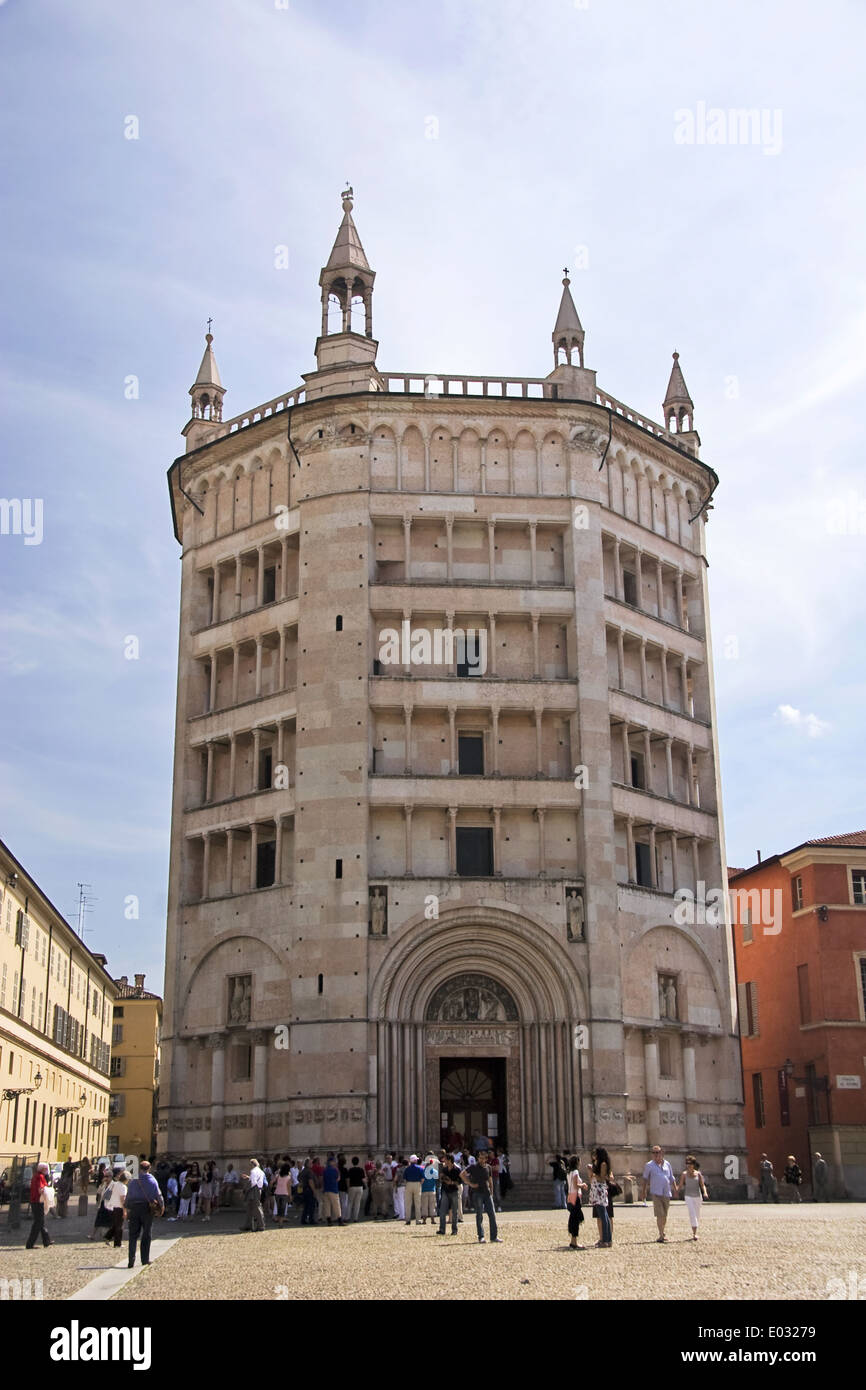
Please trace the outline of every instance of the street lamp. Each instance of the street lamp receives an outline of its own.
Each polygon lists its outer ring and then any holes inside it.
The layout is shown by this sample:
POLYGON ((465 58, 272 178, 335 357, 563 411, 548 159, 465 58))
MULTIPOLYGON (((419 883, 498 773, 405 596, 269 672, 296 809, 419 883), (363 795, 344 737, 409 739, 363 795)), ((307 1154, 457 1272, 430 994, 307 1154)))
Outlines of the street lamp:
POLYGON ((22 1095, 28 1095, 39 1089, 42 1083, 43 1078, 41 1072, 37 1069, 33 1085, 26 1087, 17 1087, 3 1088, 3 1100, 13 1100, 22 1095))

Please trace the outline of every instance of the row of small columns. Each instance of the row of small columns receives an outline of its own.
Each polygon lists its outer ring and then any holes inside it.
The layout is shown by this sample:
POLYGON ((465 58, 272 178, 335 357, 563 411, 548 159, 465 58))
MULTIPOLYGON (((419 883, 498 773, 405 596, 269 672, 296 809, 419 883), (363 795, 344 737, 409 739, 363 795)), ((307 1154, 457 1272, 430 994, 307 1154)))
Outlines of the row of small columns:
MULTIPOLYGON (((662 512, 665 524, 665 533, 669 528, 669 520, 667 502, 668 496, 673 497, 675 505, 679 543, 690 547, 692 542, 689 532, 690 507, 686 498, 677 496, 671 487, 661 486, 662 501, 662 512), (684 534, 688 539, 683 541, 684 534)), ((630 466, 620 464, 613 458, 609 463, 609 469, 619 468, 621 481, 621 493, 624 499, 625 491, 625 478, 627 474, 633 476, 630 466)), ((646 479, 649 492, 650 510, 654 530, 656 489, 660 487, 658 483, 648 477, 646 479)), ((609 471, 610 505, 613 506, 613 490, 610 484, 611 475, 609 471)), ((638 509, 639 507, 640 481, 636 478, 638 509)))
MULTIPOLYGON (((699 799, 695 798, 693 791, 696 753, 693 745, 684 741, 674 740, 672 736, 663 736, 665 751, 667 790, 668 797, 674 800, 674 783, 672 757, 672 749, 674 742, 683 742, 687 756, 687 795, 685 804, 699 807, 699 799)), ((624 786, 632 785, 630 777, 630 751, 629 732, 633 730, 643 733, 644 757, 647 781, 650 779, 652 731, 643 726, 632 725, 624 720, 620 725, 622 745, 624 773, 624 786)), ((650 791, 649 787, 635 789, 650 791)))
MULTIPOLYGON (((253 742, 253 771, 256 778, 261 745, 261 735, 276 726, 276 764, 283 764, 284 726, 289 723, 295 723, 294 719, 278 719, 270 725, 254 727, 251 731, 253 742)), ((207 758, 205 804, 213 800, 213 770, 214 748, 225 744, 227 736, 218 736, 205 741, 204 746, 207 758)), ((242 731, 230 733, 227 737, 230 749, 229 768, 229 799, 236 797, 236 756, 237 740, 247 735, 242 731)), ((266 789, 254 788, 254 792, 258 791, 271 790, 266 789)), ((197 743, 196 747, 201 751, 202 745, 197 743)))
MULTIPOLYGON (((687 1031, 676 1030, 681 1040, 683 1064, 683 1098, 686 1114, 687 1145, 691 1146, 700 1140, 699 1126, 694 1115, 689 1113, 688 1105, 697 1101, 697 1085, 695 1052, 697 1043, 704 1047, 710 1040, 710 1036, 687 1031)), ((656 1110, 660 1104, 670 1104, 659 1097, 660 1083, 658 1045, 660 1035, 663 1030, 655 1028, 634 1028, 628 1025, 625 1031, 627 1036, 633 1031, 641 1032, 644 1051, 645 1085, 647 1124, 651 1128, 658 1124, 656 1110)))
MULTIPOLYGON (((225 835, 227 847, 226 880, 228 887, 227 897, 231 892, 233 861, 234 838, 237 833, 241 835, 250 834, 249 890, 256 890, 257 853, 259 825, 254 822, 249 827, 234 827, 203 831, 199 837, 193 836, 189 838, 201 838, 203 843, 202 885, 201 900, 209 898, 210 846, 212 838, 225 835)), ((285 816, 276 815, 272 818, 275 828, 275 869, 274 886, 279 886, 282 882, 281 871, 281 860, 283 825, 284 820, 293 820, 293 813, 285 816)))
MULTIPOLYGON (((487 651, 488 664, 485 676, 496 677, 496 613, 490 612, 486 615, 488 636, 487 651)), ((532 626, 533 654, 533 678, 540 679, 539 625, 541 617, 540 611, 532 610, 530 615, 532 626)), ((455 614, 453 610, 445 613, 446 631, 453 631, 455 614)), ((415 673, 410 659, 403 666, 403 676, 410 677, 415 673)), ((413 610, 406 607, 403 611, 403 621, 409 623, 411 629, 413 610)), ((568 615, 557 615, 565 622, 568 615)), ((412 656, 407 643, 407 655, 412 656)), ((427 610, 419 610, 426 614, 427 610)))
MULTIPOLYGON (((530 584, 534 587, 537 583, 537 522, 531 520, 528 524, 530 543, 530 584)), ((453 531, 455 518, 449 515, 445 517, 447 552, 446 578, 448 582, 453 582, 453 531)), ((411 530, 414 518, 403 518, 404 538, 404 578, 409 581, 411 574, 411 530)), ((487 519, 488 543, 488 565, 490 582, 495 582, 495 520, 487 519)), ((417 518, 423 523, 429 524, 429 518, 417 518)))
MULTIPOLYGON (((507 462, 508 474, 508 493, 514 496, 515 490, 514 466, 512 445, 508 442, 493 446, 501 450, 507 462)), ((451 435, 450 440, 452 455, 452 492, 459 492, 459 438, 451 435)), ((487 490, 488 461, 487 456, 489 440, 483 437, 480 441, 481 457, 480 465, 481 483, 481 493, 485 494, 487 490)), ((431 491, 431 439, 424 438, 424 491, 431 491)), ((536 490, 540 496, 543 492, 543 472, 542 445, 535 439, 536 469, 536 490)), ((403 477, 404 447, 402 437, 396 444, 397 481, 396 486, 399 492, 403 487, 403 477)))
MULTIPOLYGON (((404 816, 406 876, 413 876, 413 860, 412 817, 415 807, 410 803, 401 803, 404 816)), ((457 874, 457 861, 456 838, 458 807, 447 806, 448 825, 449 875, 457 874)), ((544 822, 546 811, 542 808, 531 808, 509 807, 508 810, 532 809, 532 813, 538 823, 539 871, 538 876, 542 877, 546 876, 546 852, 544 822)), ((500 861, 501 808, 492 808, 493 848, 494 875, 501 875, 500 861)), ((579 814, 579 807, 575 807, 575 811, 579 814)), ((425 806, 424 810, 431 809, 425 806)))
MULTIPOLYGON (((658 617, 662 617, 661 597, 663 593, 663 561, 658 557, 647 555, 637 546, 629 545, 635 556, 636 582, 639 608, 643 609, 643 565, 645 560, 655 566, 658 601, 658 617)), ((674 569, 676 600, 677 625, 689 630, 688 615, 683 619, 683 603, 686 586, 683 571, 677 566, 667 566, 674 569)), ((613 539, 615 587, 615 597, 624 602, 624 590, 621 554, 622 543, 618 537, 613 539)))
MULTIPOLYGON (((523 711, 509 705, 505 713, 529 713, 534 716, 536 741, 536 775, 542 777, 542 741, 544 708, 538 705, 523 711)), ((449 722, 449 756, 451 775, 457 774, 459 767, 456 720, 457 706, 452 704, 447 707, 449 722)), ((414 775, 412 759, 412 722, 414 707, 411 703, 404 703, 405 754, 404 775, 414 775)), ((491 723, 492 763, 491 772, 493 776, 499 776, 498 733, 501 707, 494 705, 490 707, 491 723)), ((560 718, 568 719, 575 717, 571 711, 561 712, 560 718)), ((426 713, 431 706, 420 706, 426 713)), ((476 708, 472 712, 477 716, 480 710, 476 708)), ((546 711, 556 716, 557 711, 546 711)))
MULTIPOLYGON (((255 638, 250 638, 241 643, 237 643, 214 649, 210 657, 210 675, 209 710, 214 712, 217 686, 217 658, 220 651, 231 650, 233 657, 232 694, 230 705, 236 705, 238 700, 240 648, 254 641, 256 649, 255 680, 255 698, 261 697, 262 691, 262 653, 265 636, 271 634, 263 634, 255 638)), ((280 627, 279 632, 279 663, 280 683, 276 690, 283 690, 287 688, 284 682, 287 627, 280 627)))
MULTIPOLYGON (((700 879, 699 840, 697 836, 680 836, 678 832, 657 826, 651 823, 648 827, 649 839, 650 887, 658 888, 656 872, 655 854, 657 837, 667 835, 669 839, 674 877, 676 872, 679 838, 690 839, 695 892, 700 879)), ((635 884, 637 880, 634 830, 635 818, 630 815, 626 820, 627 855, 629 883, 635 884)))
MULTIPOLYGON (((243 556, 239 553, 232 559, 221 559, 214 562, 214 582, 210 623, 214 624, 239 615, 242 595, 242 576, 243 556), (220 592, 219 575, 222 568, 233 563, 235 567, 235 588, 233 598, 233 612, 224 614, 220 614, 220 592)), ((269 541, 261 544, 256 548, 257 562, 257 579, 256 608, 264 605, 265 548, 275 542, 269 541)), ((284 601, 288 596, 287 592, 288 554, 289 544, 287 536, 283 536, 280 541, 281 550, 280 565, 280 581, 278 601, 284 601)))
MULTIPOLYGON (((649 687, 647 667, 647 645, 659 648, 661 655, 662 703, 665 707, 673 708, 670 696, 668 662, 668 658, 671 654, 677 660, 677 653, 671 653, 666 644, 653 642, 645 637, 639 637, 641 698, 649 700, 649 687)), ((618 685, 620 689, 624 689, 625 669, 625 631, 621 628, 616 628, 618 685)), ((679 654, 679 658, 684 706, 687 699, 689 661, 685 655, 679 654)))

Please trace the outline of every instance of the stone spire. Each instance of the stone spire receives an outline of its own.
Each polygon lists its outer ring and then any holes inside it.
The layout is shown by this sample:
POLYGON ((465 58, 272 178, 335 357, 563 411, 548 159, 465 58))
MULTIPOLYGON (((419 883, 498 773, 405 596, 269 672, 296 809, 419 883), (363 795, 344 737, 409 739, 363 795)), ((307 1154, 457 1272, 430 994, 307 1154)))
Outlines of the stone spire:
POLYGON ((343 217, 328 260, 319 277, 321 292, 321 333, 316 344, 317 371, 303 376, 307 384, 306 399, 316 396, 382 389, 375 364, 378 344, 373 337, 372 316, 372 301, 375 272, 371 269, 352 216, 353 190, 348 186, 342 194, 343 217), (341 319, 339 328, 330 329, 329 312, 334 300, 339 307, 341 319), (363 307, 363 332, 358 324, 353 324, 353 311, 358 318, 358 300, 363 307))
POLYGON ((583 351, 585 335, 570 290, 570 281, 566 269, 563 281, 563 291, 552 339, 554 348, 554 367, 558 366, 560 349, 564 354, 567 365, 572 366, 572 353, 575 348, 578 353, 578 364, 582 369, 584 365, 583 351))
MULTIPOLYGON (((189 392, 192 399, 192 419, 222 421, 222 401, 225 391, 221 381, 212 346, 213 336, 209 330, 206 335, 206 346, 195 381, 189 392)), ((213 320, 208 320, 209 327, 213 320)))
POLYGON ((205 338, 206 346, 196 378, 189 392, 191 399, 191 415, 182 432, 186 439, 187 452, 197 448, 223 433, 222 424, 222 406, 225 389, 222 384, 212 345, 214 336, 209 331, 213 320, 209 319, 205 338))
POLYGON ((663 416, 666 429, 671 433, 692 432, 694 406, 688 391, 679 362, 679 353, 674 350, 672 368, 663 405, 663 416))
POLYGON ((554 354, 554 369, 545 380, 551 384, 544 387, 545 396, 554 399, 582 400, 596 402, 596 374, 584 366, 584 345, 585 335, 570 290, 570 281, 566 266, 562 283, 563 289, 552 338, 554 354), (576 352, 577 360, 572 359, 576 352))

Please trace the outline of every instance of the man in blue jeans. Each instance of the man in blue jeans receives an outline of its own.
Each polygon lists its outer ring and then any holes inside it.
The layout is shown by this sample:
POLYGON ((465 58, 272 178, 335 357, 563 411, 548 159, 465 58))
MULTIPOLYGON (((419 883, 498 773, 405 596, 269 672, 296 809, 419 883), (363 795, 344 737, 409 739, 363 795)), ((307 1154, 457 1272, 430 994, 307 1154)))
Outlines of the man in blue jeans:
POLYGON ((444 1235, 449 1211, 451 1216, 451 1235, 458 1234, 458 1225, 460 1205, 461 1172, 452 1155, 448 1155, 440 1162, 440 1181, 441 1187, 439 1203, 439 1222, 438 1235, 444 1235))
POLYGON ((159 1214, 163 1214, 164 1206, 159 1185, 150 1172, 150 1163, 146 1160, 141 1160, 139 1166, 139 1177, 131 1180, 128 1185, 125 1204, 129 1219, 129 1234, 128 1267, 132 1268, 135 1264, 137 1242, 140 1234, 141 1244, 141 1265, 150 1265, 151 1230, 154 1214, 151 1208, 151 1202, 159 1203, 159 1214))
POLYGON ((478 1238, 479 1243, 485 1243, 483 1220, 485 1210, 489 1219, 491 1243, 502 1243, 498 1232, 491 1192, 491 1183, 492 1175, 488 1163, 488 1154, 482 1151, 478 1156, 477 1162, 463 1170, 461 1177, 468 1185, 474 1197, 475 1212, 478 1238))

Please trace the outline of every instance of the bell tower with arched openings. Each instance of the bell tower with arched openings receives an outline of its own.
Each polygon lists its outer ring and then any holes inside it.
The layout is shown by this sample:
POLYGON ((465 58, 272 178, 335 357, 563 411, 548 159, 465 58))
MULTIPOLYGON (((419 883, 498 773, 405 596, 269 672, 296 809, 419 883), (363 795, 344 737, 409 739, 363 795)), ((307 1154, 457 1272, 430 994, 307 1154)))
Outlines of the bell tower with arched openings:
POLYGON ((304 374, 307 398, 366 390, 376 391, 383 388, 375 366, 378 343, 373 337, 372 302, 375 274, 369 264, 352 216, 353 190, 347 186, 342 195, 343 217, 330 256, 319 277, 322 310, 321 333, 316 343, 317 372, 304 374), (359 331, 361 314, 363 317, 363 332, 359 331))

